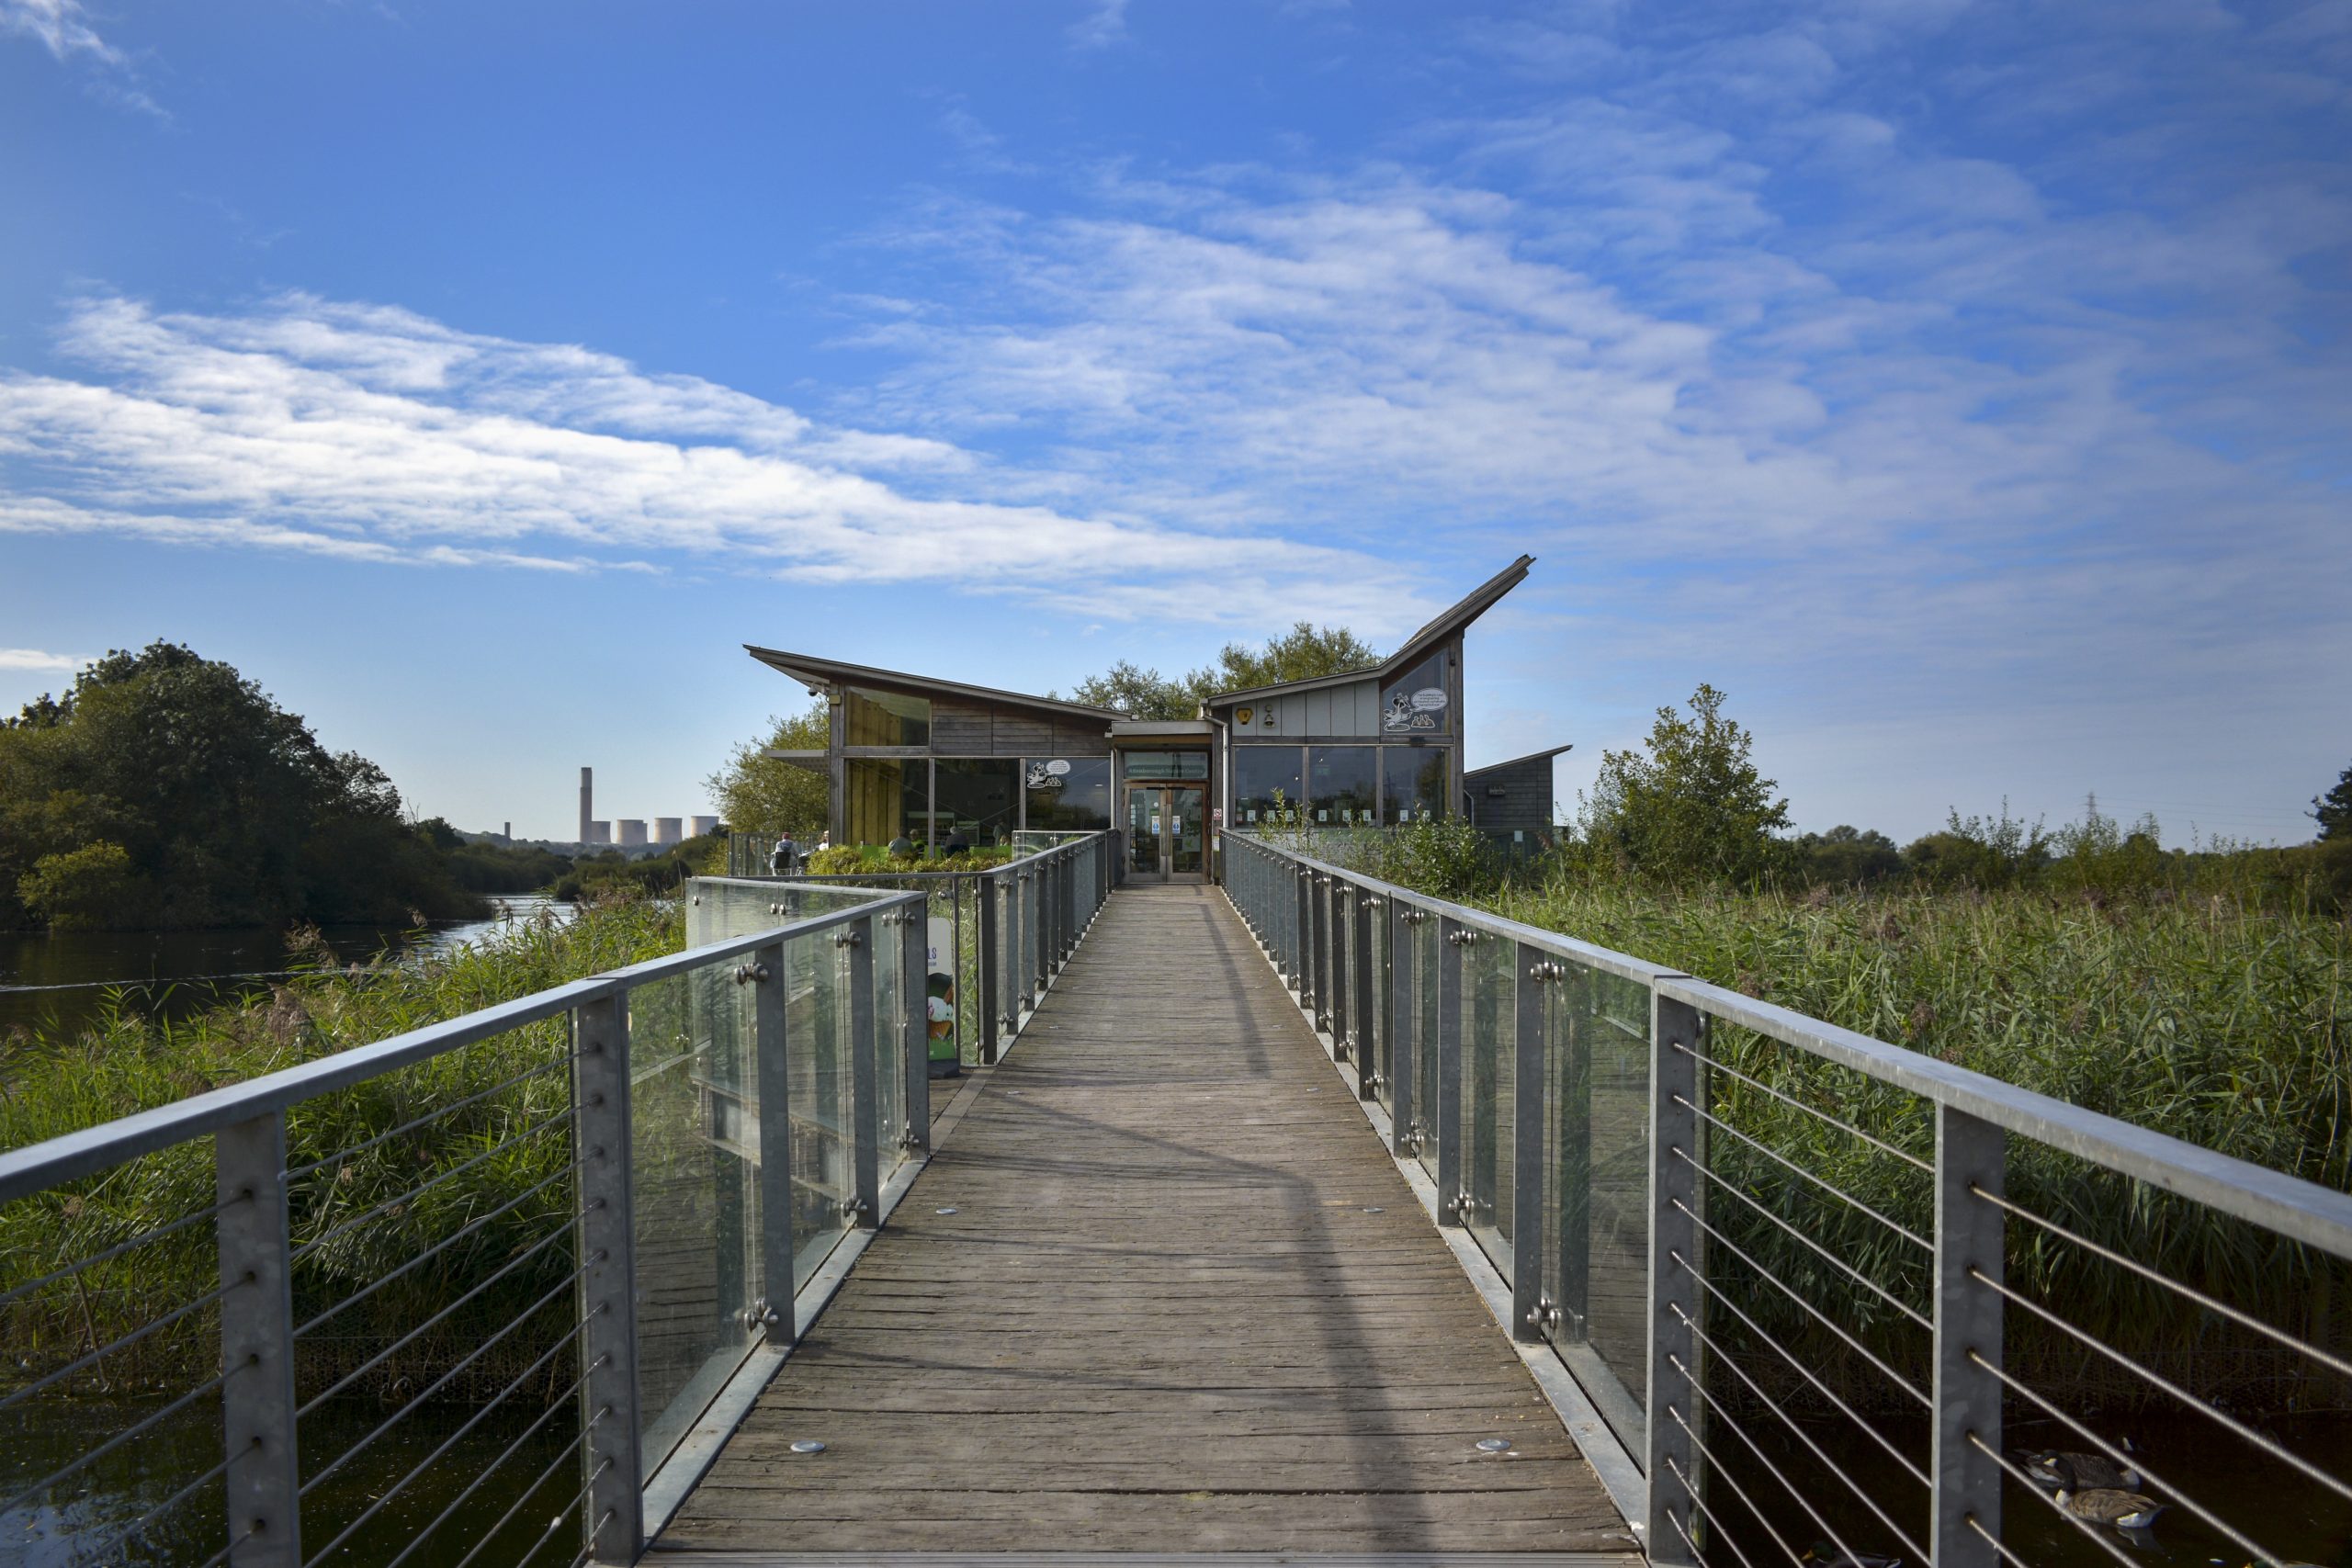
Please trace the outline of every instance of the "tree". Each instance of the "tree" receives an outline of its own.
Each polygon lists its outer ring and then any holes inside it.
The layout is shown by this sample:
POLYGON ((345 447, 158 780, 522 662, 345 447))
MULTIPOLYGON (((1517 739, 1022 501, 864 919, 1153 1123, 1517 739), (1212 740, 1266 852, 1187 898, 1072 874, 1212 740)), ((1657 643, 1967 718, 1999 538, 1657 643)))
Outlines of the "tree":
POLYGON ((450 877, 437 852, 402 818, 399 794, 379 767, 355 753, 329 753, 300 716, 285 711, 234 668, 160 641, 140 652, 114 651, 83 670, 63 699, 44 697, 0 727, 0 921, 120 929, 277 923, 292 919, 379 921, 465 914, 477 905, 450 877))
POLYGON ((1073 701, 1121 710, 1135 718, 1148 720, 1187 719, 1195 716, 1203 701, 1216 694, 1344 672, 1378 664, 1382 656, 1347 627, 1321 627, 1303 620, 1257 650, 1239 643, 1227 643, 1212 664, 1192 671, 1180 682, 1123 660, 1102 673, 1080 682, 1073 692, 1073 701))
POLYGON ((1074 690, 1071 700, 1091 705, 1116 709, 1140 720, 1188 719, 1195 716, 1199 700, 1187 684, 1166 679, 1155 669, 1147 671, 1123 660, 1103 673, 1080 682, 1074 690))
POLYGON ((1269 639, 1261 650, 1253 650, 1239 643, 1226 644, 1214 665, 1192 672, 1187 682, 1197 696, 1320 677, 1379 664, 1382 656, 1347 627, 1317 627, 1302 619, 1283 635, 1269 639))
POLYGON ((2324 795, 2313 797, 2312 815, 2320 827, 2320 840, 2352 839, 2352 767, 2348 765, 2333 789, 2324 795))
POLYGON ((1779 867, 1787 846, 1774 836, 1789 827, 1786 799, 1774 797, 1777 782, 1763 778, 1751 760, 1752 735, 1721 713, 1725 694, 1703 682, 1693 694, 1688 718, 1671 705, 1659 708, 1644 751, 1605 751, 1592 795, 1584 801, 1583 831, 1592 848, 1616 856, 1645 874, 1675 881, 1706 879, 1753 884, 1779 867))
POLYGON ((831 742, 830 704, 820 699, 800 716, 771 718, 767 738, 740 744, 729 754, 725 763, 706 781, 706 786, 729 825, 737 831, 767 837, 788 831, 799 839, 814 840, 829 825, 829 778, 823 772, 763 756, 763 749, 825 751, 831 742))
POLYGON ((1902 856, 1892 840, 1879 831, 1841 824, 1821 834, 1807 833, 1797 840, 1798 868, 1804 881, 1815 886, 1844 887, 1882 882, 1901 873, 1902 856))

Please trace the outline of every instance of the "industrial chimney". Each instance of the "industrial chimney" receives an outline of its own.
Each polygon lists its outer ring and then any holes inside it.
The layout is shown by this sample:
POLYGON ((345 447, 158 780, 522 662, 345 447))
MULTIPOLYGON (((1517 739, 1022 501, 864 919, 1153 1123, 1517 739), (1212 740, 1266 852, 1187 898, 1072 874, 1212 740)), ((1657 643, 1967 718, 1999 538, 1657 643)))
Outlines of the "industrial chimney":
POLYGON ((584 765, 581 770, 578 841, 584 844, 592 841, 593 795, 593 769, 584 765))

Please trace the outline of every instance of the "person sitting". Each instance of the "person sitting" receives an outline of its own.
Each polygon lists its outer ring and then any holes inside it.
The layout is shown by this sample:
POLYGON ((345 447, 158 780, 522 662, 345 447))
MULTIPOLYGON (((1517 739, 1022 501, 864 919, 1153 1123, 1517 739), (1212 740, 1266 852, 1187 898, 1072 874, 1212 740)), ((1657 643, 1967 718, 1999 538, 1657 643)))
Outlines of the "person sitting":
POLYGON ((787 829, 780 834, 771 852, 771 866, 773 874, 780 876, 792 874, 798 870, 799 854, 797 847, 787 829))
POLYGON ((915 847, 912 842, 903 832, 892 838, 888 846, 888 852, 894 858, 910 858, 915 853, 915 847))
POLYGON ((942 847, 942 854, 952 855, 968 852, 972 846, 968 836, 961 826, 954 827, 942 847))

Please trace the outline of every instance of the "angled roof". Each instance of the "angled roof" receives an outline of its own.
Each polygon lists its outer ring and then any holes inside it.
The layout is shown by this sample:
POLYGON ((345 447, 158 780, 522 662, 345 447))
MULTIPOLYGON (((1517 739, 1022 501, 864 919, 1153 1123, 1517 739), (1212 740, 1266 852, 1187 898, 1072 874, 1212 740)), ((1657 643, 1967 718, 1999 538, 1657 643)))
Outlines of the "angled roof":
POLYGON ((1209 706, 1222 706, 1272 692, 1307 691, 1374 678, 1385 679, 1411 669, 1434 648, 1474 622, 1523 580, 1535 558, 1523 553, 1510 565, 1415 632, 1396 651, 1379 663, 1324 676, 1218 693, 1205 699, 1209 706))
POLYGON ((1558 746, 1499 762, 1487 764, 1477 768, 1465 770, 1464 776, 1465 782, 1483 773, 1524 763, 1548 760, 1573 749, 1573 743, 1565 743, 1558 746))
POLYGON ((987 703, 1104 722, 1127 716, 1121 711, 805 655, 744 645, 752 658, 812 688, 853 684, 920 694, 946 694, 987 703))

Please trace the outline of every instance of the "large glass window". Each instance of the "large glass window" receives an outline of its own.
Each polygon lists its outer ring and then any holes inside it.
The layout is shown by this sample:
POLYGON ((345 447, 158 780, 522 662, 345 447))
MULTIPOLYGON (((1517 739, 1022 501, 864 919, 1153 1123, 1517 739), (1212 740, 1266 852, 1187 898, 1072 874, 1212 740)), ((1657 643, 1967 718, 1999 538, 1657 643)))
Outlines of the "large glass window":
POLYGON ((1205 750, 1130 750, 1124 754, 1125 776, 1131 781, 1204 780, 1208 776, 1208 758, 1205 750))
POLYGON ((934 844, 944 845, 958 832, 974 847, 1006 843, 1017 827, 1023 769, 1019 759, 942 759, 935 761, 936 782, 932 820, 934 844))
POLYGON ((1381 728, 1385 735, 1450 733, 1451 652, 1442 648, 1397 679, 1382 686, 1381 728))
POLYGON ((1392 826, 1417 819, 1430 819, 1447 816, 1448 768, 1449 751, 1440 748, 1385 747, 1381 822, 1392 826))
POLYGON ((850 747, 888 746, 921 747, 928 745, 932 704, 924 697, 852 687, 845 691, 844 744, 850 747))
POLYGON ((928 769, 922 761, 889 759, 851 758, 845 762, 844 819, 847 843, 886 845, 900 836, 922 837, 928 769))
POLYGON ((1314 749, 1309 755, 1307 787, 1310 821, 1317 825, 1373 824, 1376 819, 1378 748, 1363 746, 1314 749))
POLYGON ((1232 788, 1236 826, 1246 829, 1263 825, 1273 819, 1279 794, 1280 808, 1293 813, 1303 809, 1305 802, 1302 769, 1302 749, 1296 746, 1236 745, 1231 751, 1232 788))
POLYGON ((1030 829, 1101 830, 1111 827, 1111 764, 1108 759, 1030 759, 1026 764, 1026 825, 1030 829))

